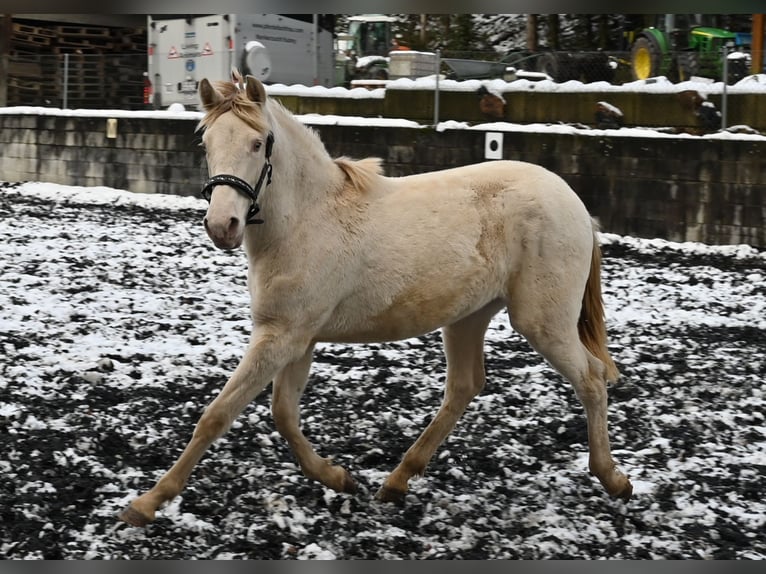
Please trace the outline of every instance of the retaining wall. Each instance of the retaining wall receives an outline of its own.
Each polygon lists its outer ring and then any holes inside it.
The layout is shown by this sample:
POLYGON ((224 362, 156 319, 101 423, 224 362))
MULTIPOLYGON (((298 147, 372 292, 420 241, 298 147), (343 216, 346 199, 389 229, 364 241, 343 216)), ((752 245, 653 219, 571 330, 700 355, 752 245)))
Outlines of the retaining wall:
MULTIPOLYGON (((677 137, 610 137, 579 134, 504 132, 502 157, 539 163, 560 174, 572 185, 605 232, 716 244, 746 243, 766 249, 766 139, 724 139, 677 137)), ((106 117, 4 114, 0 114, 0 179, 7 181, 35 180, 82 186, 107 186, 139 192, 196 195, 208 174, 196 129, 197 119, 118 118, 117 138, 106 138, 106 117)), ((398 176, 484 161, 485 131, 463 129, 438 132, 433 129, 315 125, 331 155, 383 157, 386 175, 398 176)))
MULTIPOLYGON (((439 121, 450 120, 470 122, 505 121, 515 123, 550 123, 583 124, 593 127, 597 125, 596 112, 597 102, 606 101, 623 112, 623 126, 633 126, 676 129, 680 131, 705 131, 700 120, 688 105, 688 99, 679 97, 679 92, 668 93, 605 91, 595 91, 591 88, 578 91, 535 91, 533 83, 529 89, 502 92, 505 103, 502 118, 489 118, 482 113, 479 103, 480 98, 476 92, 441 90, 439 97, 439 121)), ((292 113, 398 118, 409 119, 428 124, 433 123, 435 102, 433 89, 403 89, 387 88, 383 98, 339 98, 310 95, 275 95, 292 113)), ((745 125, 756 130, 766 131, 766 93, 735 91, 727 94, 727 126, 745 125)), ((723 94, 710 94, 706 99, 720 111, 723 107, 723 94)))

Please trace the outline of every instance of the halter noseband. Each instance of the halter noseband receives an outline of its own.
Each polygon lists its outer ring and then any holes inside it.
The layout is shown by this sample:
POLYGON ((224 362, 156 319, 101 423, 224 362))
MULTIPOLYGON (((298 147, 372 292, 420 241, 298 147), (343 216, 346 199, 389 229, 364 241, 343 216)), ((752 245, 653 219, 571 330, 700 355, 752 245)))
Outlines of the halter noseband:
POLYGON ((210 202, 214 187, 221 185, 229 185, 246 196, 251 200, 251 205, 247 213, 246 224, 257 224, 264 223, 264 221, 255 217, 260 210, 257 200, 265 179, 268 186, 271 183, 272 165, 270 161, 274 140, 273 132, 270 131, 267 136, 265 154, 266 160, 255 186, 251 186, 245 181, 239 177, 227 174, 221 174, 213 176, 205 183, 201 191, 202 197, 210 202))

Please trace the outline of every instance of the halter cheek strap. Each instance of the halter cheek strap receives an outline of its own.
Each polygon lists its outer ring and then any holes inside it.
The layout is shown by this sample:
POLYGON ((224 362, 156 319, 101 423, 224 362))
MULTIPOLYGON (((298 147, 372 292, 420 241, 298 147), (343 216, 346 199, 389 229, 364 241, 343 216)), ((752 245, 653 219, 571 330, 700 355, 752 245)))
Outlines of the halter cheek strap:
POLYGON ((249 198, 251 201, 251 205, 248 211, 246 219, 246 224, 257 224, 264 223, 263 220, 255 217, 260 210, 257 200, 265 179, 267 185, 271 184, 272 166, 270 161, 274 140, 273 132, 270 131, 267 137, 265 153, 266 160, 260 174, 255 186, 251 186, 245 181, 237 176, 226 174, 221 174, 213 176, 207 180, 202 189, 201 194, 203 198, 210 202, 213 189, 219 185, 227 185, 232 187, 249 198))

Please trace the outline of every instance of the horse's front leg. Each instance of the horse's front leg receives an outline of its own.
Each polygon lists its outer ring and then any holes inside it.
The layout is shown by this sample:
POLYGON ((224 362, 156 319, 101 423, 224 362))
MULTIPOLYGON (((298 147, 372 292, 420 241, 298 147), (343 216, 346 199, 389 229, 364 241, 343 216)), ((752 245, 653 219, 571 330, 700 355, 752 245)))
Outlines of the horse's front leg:
POLYGON ((204 411, 196 426, 191 439, 175 463, 150 490, 133 500, 119 516, 124 521, 135 526, 144 526, 154 520, 156 511, 160 506, 176 497, 183 489, 194 467, 215 439, 227 431, 234 420, 242 411, 267 385, 282 367, 304 353, 305 347, 273 334, 254 335, 246 353, 233 374, 219 394, 204 411))
POLYGON ((312 360, 313 346, 300 359, 284 367, 275 377, 273 388, 272 410, 275 424, 278 431, 287 441, 298 461, 305 476, 318 481, 337 492, 354 493, 357 488, 356 482, 343 467, 331 464, 330 460, 319 456, 300 429, 300 399, 305 389, 312 360))

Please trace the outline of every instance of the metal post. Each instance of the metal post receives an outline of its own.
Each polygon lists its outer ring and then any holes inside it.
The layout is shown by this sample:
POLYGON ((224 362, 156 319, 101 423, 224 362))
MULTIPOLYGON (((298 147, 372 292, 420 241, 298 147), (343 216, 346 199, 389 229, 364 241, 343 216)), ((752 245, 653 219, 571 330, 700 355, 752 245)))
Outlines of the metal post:
POLYGON ((321 83, 319 77, 319 29, 318 14, 313 14, 312 22, 313 26, 313 34, 314 38, 313 47, 314 84, 317 85, 321 83))
POLYGON ((65 52, 64 57, 64 62, 63 95, 63 109, 68 109, 68 84, 69 62, 69 54, 65 52))
POLYGON ((435 80, 434 103, 434 121, 433 123, 435 129, 438 124, 439 120, 439 91, 440 69, 440 49, 436 49, 436 54, 435 80))
POLYGON ((721 130, 724 131, 727 127, 727 115, 728 107, 727 94, 728 72, 728 51, 729 45, 725 42, 722 48, 723 54, 723 69, 722 67, 723 79, 722 104, 722 115, 721 130))

